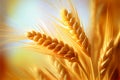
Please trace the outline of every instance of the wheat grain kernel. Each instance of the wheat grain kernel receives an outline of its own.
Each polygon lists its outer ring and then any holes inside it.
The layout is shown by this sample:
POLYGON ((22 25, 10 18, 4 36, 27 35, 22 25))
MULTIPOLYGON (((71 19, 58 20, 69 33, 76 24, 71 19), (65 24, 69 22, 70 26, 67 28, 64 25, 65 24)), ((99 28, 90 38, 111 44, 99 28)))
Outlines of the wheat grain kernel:
MULTIPOLYGON (((70 27, 71 25, 72 27, 75 22, 75 18, 73 16, 70 20, 70 27)), ((76 27, 75 30, 77 29, 76 27)))
POLYGON ((72 14, 70 13, 68 13, 67 15, 67 19, 69 22, 72 17, 72 14))
POLYGON ((59 44, 55 47, 54 52, 58 52, 62 47, 62 46, 63 45, 59 44))
POLYGON ((41 45, 45 40, 44 38, 40 38, 37 43, 41 45))
POLYGON ((46 40, 43 45, 44 46, 46 46, 52 43, 50 40, 46 40))
POLYGON ((36 43, 38 41, 40 37, 37 35, 36 36, 35 35, 33 39, 36 43))
POLYGON ((26 37, 32 37, 32 33, 31 32, 27 32, 26 35, 26 37))
POLYGON ((36 33, 35 31, 31 31, 31 32, 33 36, 37 34, 36 33))
POLYGON ((48 49, 52 49, 51 50, 55 48, 57 44, 58 43, 53 43, 49 45, 48 44, 48 49))

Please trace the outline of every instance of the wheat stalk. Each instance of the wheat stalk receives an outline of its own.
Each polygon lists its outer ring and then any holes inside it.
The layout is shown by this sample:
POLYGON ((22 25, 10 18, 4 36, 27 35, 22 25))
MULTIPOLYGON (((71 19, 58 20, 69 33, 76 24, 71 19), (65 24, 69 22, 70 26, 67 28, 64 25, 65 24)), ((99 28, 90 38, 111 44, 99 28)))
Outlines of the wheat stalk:
POLYGON ((110 40, 110 42, 108 42, 106 49, 105 47, 103 53, 105 54, 101 55, 100 59, 99 60, 99 67, 98 65, 99 69, 100 75, 101 76, 103 77, 105 74, 108 68, 111 61, 112 61, 113 49, 113 40, 110 40))
POLYGON ((76 39, 77 37, 77 42, 81 47, 84 52, 89 56, 90 56, 90 46, 87 36, 86 37, 85 33, 80 25, 79 21, 77 21, 77 20, 73 15, 73 14, 68 12, 66 9, 62 9, 61 12, 62 19, 64 24, 70 28, 70 32, 74 32, 73 35, 75 34, 76 39))
POLYGON ((66 44, 64 44, 61 40, 60 42, 56 39, 52 39, 52 38, 48 36, 48 37, 44 34, 42 34, 38 32, 32 31, 33 32, 28 32, 26 36, 30 39, 34 41, 39 45, 43 45, 41 46, 48 48, 50 50, 56 55, 63 58, 68 59, 70 61, 78 61, 77 57, 77 53, 73 50, 74 49, 70 47, 66 44))

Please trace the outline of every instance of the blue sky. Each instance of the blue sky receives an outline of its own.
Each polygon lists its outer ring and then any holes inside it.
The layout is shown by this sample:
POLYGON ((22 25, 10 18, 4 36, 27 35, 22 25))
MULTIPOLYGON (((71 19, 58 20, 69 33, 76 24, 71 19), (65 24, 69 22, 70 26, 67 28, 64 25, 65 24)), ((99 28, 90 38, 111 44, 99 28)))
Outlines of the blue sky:
MULTIPOLYGON (((12 16, 8 16, 7 19, 7 23, 11 26, 17 28, 29 28, 35 25, 36 24, 38 24, 39 19, 41 19, 42 18, 44 13, 43 12, 43 11, 47 11, 48 13, 45 14, 53 13, 53 16, 60 15, 57 13, 53 12, 49 6, 47 6, 47 2, 46 4, 44 0, 43 1, 41 0, 22 0, 20 1, 19 2, 17 6, 15 6, 15 11, 14 9, 13 14, 12 16)), ((89 21, 88 23, 89 17, 90 16, 89 13, 90 13, 89 10, 89 1, 87 0, 74 0, 75 7, 76 7, 79 14, 80 18, 85 30, 86 30, 89 25, 89 21)), ((52 0, 50 1, 54 2, 57 0, 52 0)))

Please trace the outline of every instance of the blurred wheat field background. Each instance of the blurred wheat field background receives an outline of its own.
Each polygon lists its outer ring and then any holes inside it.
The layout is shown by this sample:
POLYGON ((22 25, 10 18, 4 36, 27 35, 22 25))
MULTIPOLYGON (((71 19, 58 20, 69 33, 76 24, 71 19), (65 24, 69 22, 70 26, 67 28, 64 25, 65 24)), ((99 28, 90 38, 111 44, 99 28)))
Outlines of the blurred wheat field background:
POLYGON ((120 66, 119 62, 120 50, 120 26, 119 22, 120 16, 119 17, 120 11, 120 0, 0 0, 0 80, 120 80, 120 66))

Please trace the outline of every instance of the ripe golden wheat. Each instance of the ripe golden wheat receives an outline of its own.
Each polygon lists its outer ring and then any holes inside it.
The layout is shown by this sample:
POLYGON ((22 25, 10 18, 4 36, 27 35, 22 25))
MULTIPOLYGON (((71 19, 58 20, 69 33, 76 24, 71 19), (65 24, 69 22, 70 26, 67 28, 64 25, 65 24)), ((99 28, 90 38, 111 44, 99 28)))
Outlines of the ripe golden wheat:
POLYGON ((100 75, 104 76, 105 74, 105 73, 110 65, 109 65, 112 59, 113 51, 113 47, 114 49, 113 44, 113 40, 109 41, 111 42, 108 42, 107 46, 103 49, 105 50, 101 52, 105 53, 101 56, 101 57, 99 61, 99 69, 100 75))
POLYGON ((26 36, 30 39, 35 40, 33 41, 37 42, 38 45, 43 45, 43 46, 48 48, 48 49, 52 50, 54 54, 60 56, 58 57, 62 57, 71 61, 76 61, 77 60, 77 56, 76 52, 74 52, 73 48, 69 47, 66 43, 65 45, 61 40, 60 43, 57 39, 53 39, 50 37, 46 37, 46 35, 44 34, 40 34, 38 31, 38 33, 34 31, 30 32, 28 32, 26 36))
POLYGON ((59 74, 59 75, 58 79, 63 80, 70 80, 70 74, 69 76, 70 72, 68 72, 68 71, 58 60, 53 57, 51 57, 51 60, 54 66, 57 70, 57 71, 59 74))
POLYGON ((73 16, 75 14, 69 13, 66 9, 62 9, 61 12, 61 16, 64 24, 70 28, 70 30, 71 30, 75 33, 71 33, 76 36, 77 40, 77 42, 82 48, 84 52, 85 50, 85 54, 86 52, 88 56, 90 56, 90 52, 89 49, 90 51, 89 47, 90 49, 90 44, 89 44, 87 36, 86 37, 85 33, 82 28, 79 21, 73 16))
MULTIPOLYGON (((0 46, 6 43, 11 42, 9 43, 28 39, 32 41, 30 42, 24 42, 28 44, 26 45, 22 45, 22 46, 25 50, 29 50, 37 53, 42 56, 38 63, 39 64, 34 64, 35 68, 30 65, 33 65, 26 62, 28 61, 25 61, 25 65, 26 64, 22 70, 20 65, 17 69, 10 68, 6 68, 6 67, 7 65, 2 64, 5 68, 3 71, 1 71, 5 73, 2 75, 2 80, 10 79, 11 80, 22 80, 20 79, 29 80, 119 80, 120 78, 120 63, 119 65, 120 57, 120 27, 116 17, 118 14, 114 9, 116 9, 116 5, 114 5, 118 0, 113 1, 105 0, 105 2, 96 0, 92 2, 92 28, 93 30, 91 36, 90 34, 91 39, 88 38, 81 24, 77 11, 72 2, 72 0, 67 0, 67 2, 69 6, 69 8, 68 8, 64 6, 60 7, 60 13, 61 19, 55 18, 52 17, 53 21, 53 27, 49 27, 54 30, 53 32, 48 30, 43 27, 45 26, 39 26, 40 31, 34 30, 26 33, 26 35, 20 36, 16 34, 12 35, 11 34, 7 34, 7 29, 1 26, 0 33, 4 34, 8 36, 0 35, 0 37, 4 37, 3 39, 7 37, 8 41, 1 40, 5 43, 0 43, 0 46), (16 38, 13 40, 9 41, 9 37, 16 38), (32 68, 26 70, 26 66, 27 64, 27 68, 31 67, 32 68), (24 48, 27 47, 28 49, 24 48)), ((3 58, 3 61, 1 60, 4 64, 5 63, 3 58)), ((48 0, 47 2, 51 4, 48 0)), ((49 23, 46 25, 49 26, 49 23)), ((12 31, 12 29, 9 30, 12 31)))

